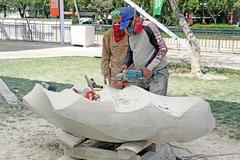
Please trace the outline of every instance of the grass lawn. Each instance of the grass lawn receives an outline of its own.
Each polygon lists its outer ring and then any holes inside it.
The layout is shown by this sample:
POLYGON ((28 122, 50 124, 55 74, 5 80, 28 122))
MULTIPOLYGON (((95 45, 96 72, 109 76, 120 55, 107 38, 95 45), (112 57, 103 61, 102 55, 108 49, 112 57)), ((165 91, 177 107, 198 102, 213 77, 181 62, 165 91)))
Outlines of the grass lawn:
MULTIPOLYGON (((58 90, 68 87, 77 82, 85 83, 84 74, 94 78, 98 83, 102 83, 102 77, 100 71, 100 59, 80 57, 73 57, 69 58, 51 58, 39 59, 17 60, 0 60, 0 76, 19 97, 20 99, 31 90, 36 82, 43 81, 48 81, 55 82, 58 86, 58 90)), ((168 94, 171 96, 198 96, 206 100, 210 103, 216 119, 217 119, 217 131, 222 134, 225 134, 232 138, 240 140, 240 71, 222 70, 217 70, 230 79, 223 81, 208 81, 195 78, 190 78, 174 76, 170 76, 169 83, 169 90, 168 94)), ((216 70, 209 69, 212 72, 216 70)))

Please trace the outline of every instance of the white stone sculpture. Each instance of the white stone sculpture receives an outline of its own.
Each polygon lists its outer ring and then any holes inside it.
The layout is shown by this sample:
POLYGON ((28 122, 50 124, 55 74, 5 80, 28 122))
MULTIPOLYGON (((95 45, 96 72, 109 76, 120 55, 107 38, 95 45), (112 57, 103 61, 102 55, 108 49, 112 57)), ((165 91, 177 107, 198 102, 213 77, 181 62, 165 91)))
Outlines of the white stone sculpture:
POLYGON ((37 83, 33 90, 23 98, 25 104, 37 114, 63 130, 74 135, 97 140, 111 142, 125 142, 146 140, 155 143, 164 143, 176 141, 179 142, 188 142, 203 136, 215 127, 215 121, 209 103, 197 97, 173 97, 161 96, 153 94, 133 85, 121 90, 110 88, 105 88, 97 93, 101 96, 100 101, 91 101, 76 93, 71 89, 66 89, 61 92, 56 92, 48 91, 37 83))

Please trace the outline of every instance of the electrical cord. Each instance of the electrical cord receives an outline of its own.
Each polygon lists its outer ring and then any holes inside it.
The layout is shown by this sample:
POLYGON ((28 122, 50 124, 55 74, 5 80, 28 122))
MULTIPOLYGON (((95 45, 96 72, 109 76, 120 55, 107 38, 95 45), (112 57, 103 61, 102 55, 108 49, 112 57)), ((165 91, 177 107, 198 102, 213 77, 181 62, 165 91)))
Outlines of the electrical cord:
MULTIPOLYGON (((217 157, 232 156, 236 155, 236 156, 238 155, 240 159, 240 153, 236 153, 220 154, 213 155, 197 154, 193 155, 193 153, 191 152, 192 151, 186 148, 173 145, 169 143, 168 144, 170 148, 171 152, 171 154, 173 154, 174 155, 176 160, 209 160, 209 158, 217 157), (180 156, 179 156, 175 153, 174 149, 180 149, 185 151, 187 153, 185 154, 190 156, 180 156)), ((173 160, 172 158, 171 156, 171 160, 173 160)))

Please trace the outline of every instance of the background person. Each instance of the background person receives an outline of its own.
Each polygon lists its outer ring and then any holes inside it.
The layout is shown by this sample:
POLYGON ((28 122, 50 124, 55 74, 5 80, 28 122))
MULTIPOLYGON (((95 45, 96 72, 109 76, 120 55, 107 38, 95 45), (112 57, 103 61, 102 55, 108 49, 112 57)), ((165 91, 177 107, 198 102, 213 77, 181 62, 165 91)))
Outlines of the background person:
POLYGON ((111 13, 112 17, 112 28, 107 31, 104 35, 103 40, 102 57, 101 62, 101 66, 102 74, 106 83, 107 79, 108 79, 109 84, 111 85, 112 80, 114 80, 115 75, 120 72, 120 68, 124 62, 127 54, 128 44, 128 36, 125 31, 126 30, 120 30, 120 21, 121 23, 120 14, 120 9, 116 10, 111 13))

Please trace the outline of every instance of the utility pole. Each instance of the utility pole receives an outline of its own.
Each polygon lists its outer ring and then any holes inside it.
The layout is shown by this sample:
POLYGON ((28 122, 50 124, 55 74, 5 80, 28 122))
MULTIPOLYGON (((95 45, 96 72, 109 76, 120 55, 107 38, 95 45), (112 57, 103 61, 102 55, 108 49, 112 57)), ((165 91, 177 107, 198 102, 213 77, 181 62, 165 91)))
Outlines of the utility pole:
POLYGON ((60 0, 60 29, 61 43, 63 46, 64 42, 64 38, 65 40, 64 35, 64 0, 60 0))

